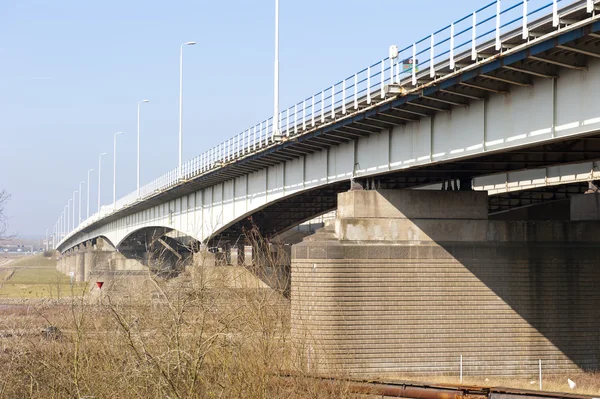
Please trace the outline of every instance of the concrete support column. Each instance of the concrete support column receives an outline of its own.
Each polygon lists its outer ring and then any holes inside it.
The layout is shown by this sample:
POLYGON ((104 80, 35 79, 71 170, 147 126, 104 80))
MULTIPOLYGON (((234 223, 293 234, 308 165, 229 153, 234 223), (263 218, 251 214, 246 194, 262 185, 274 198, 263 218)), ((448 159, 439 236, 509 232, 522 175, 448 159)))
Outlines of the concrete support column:
POLYGON ((464 366, 470 375, 532 376, 540 358, 547 369, 556 372, 600 368, 600 357, 598 321, 600 317, 600 196, 595 194, 572 197, 571 220, 488 220, 488 193, 457 190, 447 191, 415 190, 368 190, 339 193, 336 226, 327 226, 293 247, 291 303, 291 337, 314 353, 319 371, 337 370, 340 365, 351 375, 396 374, 403 375, 448 375, 457 372, 457 359, 464 354, 464 366))
POLYGON ((84 273, 85 275, 85 270, 84 266, 85 264, 84 260, 85 252, 81 251, 78 251, 75 256, 75 265, 74 269, 75 275, 75 280, 76 282, 80 282, 84 281, 85 278, 84 273))
POLYGON ((96 267, 96 251, 89 250, 84 253, 84 262, 83 281, 89 281, 89 277, 92 271, 94 271, 96 267))

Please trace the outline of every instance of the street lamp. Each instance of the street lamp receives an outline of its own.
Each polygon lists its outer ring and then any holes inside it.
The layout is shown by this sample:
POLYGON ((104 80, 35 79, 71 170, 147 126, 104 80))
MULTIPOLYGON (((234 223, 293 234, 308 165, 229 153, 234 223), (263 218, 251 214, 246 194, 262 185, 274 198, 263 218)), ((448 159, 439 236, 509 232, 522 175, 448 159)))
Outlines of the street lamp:
POLYGON ((63 232, 63 238, 66 237, 67 233, 69 229, 69 216, 70 212, 69 210, 69 206, 70 198, 66 207, 65 205, 64 215, 63 232))
POLYGON ((91 184, 90 177, 90 172, 94 171, 94 169, 89 169, 88 172, 88 179, 87 190, 87 194, 86 198, 87 202, 86 211, 87 209, 86 215, 87 213, 86 219, 89 219, 90 213, 90 182, 91 184))
POLYGON ((142 100, 138 102, 137 107, 137 197, 139 200, 140 196, 140 104, 145 102, 146 103, 150 101, 148 100, 142 100))
POLYGON ((101 201, 101 164, 102 156, 106 155, 106 153, 102 153, 99 155, 98 168, 98 203, 97 210, 98 214, 100 213, 101 201))
POLYGON ((116 154, 117 136, 123 134, 123 132, 118 132, 114 134, 114 145, 113 166, 113 210, 116 210, 116 154))
POLYGON ((178 171, 178 175, 181 179, 182 175, 182 110, 183 96, 182 92, 183 78, 183 47, 187 45, 195 45, 196 42, 191 41, 181 44, 180 49, 180 92, 179 127, 179 154, 178 171))
POLYGON ((81 181, 79 184, 79 196, 78 215, 78 225, 81 224, 81 204, 82 190, 81 185, 86 182, 85 181, 81 181))
POLYGON ((75 222, 74 224, 75 216, 75 201, 76 195, 78 192, 76 189, 73 193, 72 204, 72 211, 71 224, 72 226, 71 230, 74 230, 75 228, 75 222))
POLYGON ((280 135, 279 128, 279 0, 275 0, 275 50, 274 73, 274 105, 273 128, 273 135, 275 139, 280 135))

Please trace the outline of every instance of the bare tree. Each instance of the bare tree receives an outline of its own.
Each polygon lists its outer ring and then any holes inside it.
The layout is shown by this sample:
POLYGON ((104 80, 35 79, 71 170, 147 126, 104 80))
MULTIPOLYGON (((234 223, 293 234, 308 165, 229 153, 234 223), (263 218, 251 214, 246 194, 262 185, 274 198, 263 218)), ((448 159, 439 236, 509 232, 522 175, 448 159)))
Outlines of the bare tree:
POLYGON ((10 194, 6 190, 2 189, 0 191, 0 240, 11 238, 7 234, 8 224, 7 220, 7 216, 5 212, 5 207, 6 203, 10 200, 10 194))

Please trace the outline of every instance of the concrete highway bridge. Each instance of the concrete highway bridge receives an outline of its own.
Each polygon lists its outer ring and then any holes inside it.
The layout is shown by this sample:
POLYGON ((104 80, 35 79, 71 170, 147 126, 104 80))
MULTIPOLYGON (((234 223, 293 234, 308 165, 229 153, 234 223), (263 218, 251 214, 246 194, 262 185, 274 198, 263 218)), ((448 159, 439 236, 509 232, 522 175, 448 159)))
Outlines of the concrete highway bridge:
POLYGON ((255 226, 268 238, 337 208, 336 224, 292 249, 292 327, 295 335, 302 335, 301 320, 311 327, 320 341, 313 344, 356 373, 406 372, 411 373, 451 372, 460 355, 474 359, 469 365, 474 374, 528 374, 543 358, 553 370, 600 367, 599 296, 596 282, 600 283, 598 233, 593 210, 596 197, 576 195, 595 190, 600 156, 600 2, 593 0, 497 0, 404 48, 390 50, 390 55, 291 106, 275 118, 257 124, 151 182, 73 227, 63 217, 55 227, 56 249, 65 254, 82 245, 94 245, 100 238, 119 250, 160 238, 170 247, 189 251, 193 243, 215 246, 235 243, 247 228, 255 226), (544 218, 528 210, 520 224, 502 221, 502 211, 571 197, 571 207, 561 208, 562 220, 533 223, 544 218), (366 253, 374 272, 366 272, 366 253), (359 242, 365 252, 353 249, 359 242), (429 268, 436 278, 423 274, 429 268))

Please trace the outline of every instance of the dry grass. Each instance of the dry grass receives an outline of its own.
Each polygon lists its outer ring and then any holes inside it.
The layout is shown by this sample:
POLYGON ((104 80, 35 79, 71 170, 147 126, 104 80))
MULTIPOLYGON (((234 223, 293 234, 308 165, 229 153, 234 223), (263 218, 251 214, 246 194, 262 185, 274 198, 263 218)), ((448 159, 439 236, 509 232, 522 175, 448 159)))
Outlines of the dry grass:
MULTIPOLYGON (((289 302, 284 296, 288 282, 279 283, 280 290, 264 288, 264 284, 252 284, 244 273, 234 276, 236 268, 212 266, 201 260, 182 276, 169 282, 153 279, 148 282, 154 289, 153 299, 131 292, 118 296, 107 292, 95 297, 86 290, 56 303, 40 302, 34 305, 0 306, 0 398, 310 398, 347 398, 358 397, 348 391, 348 384, 344 382, 322 383, 303 377, 309 375, 306 360, 300 356, 302 343, 291 340, 289 302), (55 326, 63 333, 59 339, 46 338, 40 331, 49 326, 55 326), (283 379, 280 375, 290 373, 294 376, 283 379)), ((577 393, 600 394, 600 379, 597 373, 571 376, 578 384, 577 393)), ((467 377, 463 383, 486 386, 502 386, 535 389, 527 380, 474 379, 467 377)), ((544 379, 545 390, 566 391, 566 376, 557 376, 544 379)), ((41 273, 37 265, 16 279, 22 283, 38 278, 45 282, 50 274, 41 273)), ((424 382, 458 383, 457 379, 429 377, 424 382)), ((276 265, 279 260, 265 259, 276 265)), ((418 379, 411 377, 402 380, 413 381, 418 379)))
POLYGON ((70 278, 56 270, 56 259, 40 256, 25 256, 15 260, 0 270, 2 278, 0 289, 0 298, 58 298, 70 295, 72 290, 78 292, 82 290, 85 285, 76 284, 71 288, 70 278))
POLYGON ((270 289, 251 289, 229 286, 228 281, 216 281, 222 274, 213 272, 214 267, 196 265, 194 279, 181 277, 168 284, 158 280, 151 282, 159 294, 154 299, 133 295, 113 297, 109 292, 96 298, 87 293, 72 297, 63 305, 0 308, 0 363, 0 398, 301 398, 352 398, 344 382, 322 385, 301 377, 305 372, 302 360, 295 357, 294 346, 289 336, 289 302, 277 291, 270 289), (47 339, 39 332, 51 324, 62 331, 61 339, 47 339), (291 370, 300 376, 284 380, 278 375, 291 370))

